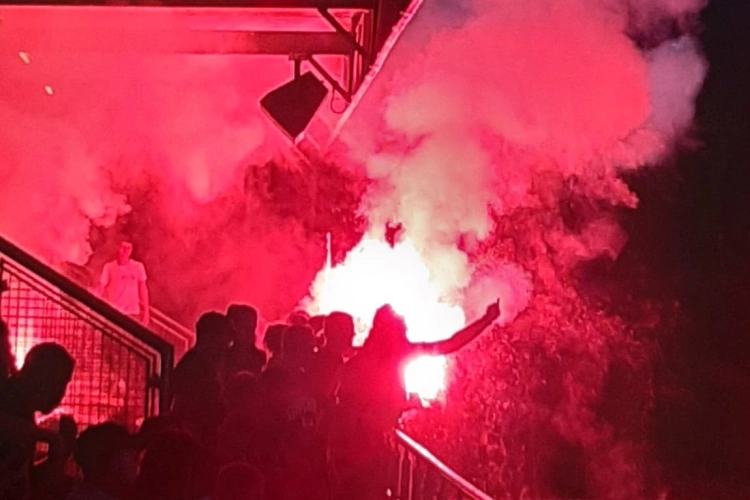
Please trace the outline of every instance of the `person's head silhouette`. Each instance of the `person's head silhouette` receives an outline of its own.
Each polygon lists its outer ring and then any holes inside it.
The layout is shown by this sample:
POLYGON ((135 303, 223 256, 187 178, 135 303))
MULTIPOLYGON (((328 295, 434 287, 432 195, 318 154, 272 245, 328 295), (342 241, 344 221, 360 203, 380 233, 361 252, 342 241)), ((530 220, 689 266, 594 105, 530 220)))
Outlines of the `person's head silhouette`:
POLYGON ((22 368, 17 376, 25 390, 28 398, 29 410, 37 411, 47 414, 54 410, 61 402, 65 394, 68 384, 72 377, 75 361, 71 356, 62 346, 52 343, 43 343, 35 346, 28 352, 22 368))
POLYGON ((216 312, 207 312, 200 317, 196 325, 196 347, 206 349, 215 352, 223 352, 231 345, 231 337, 229 323, 227 319, 223 314, 216 312))
POLYGON ((316 346, 314 333, 309 326, 295 325, 285 329, 283 336, 284 362, 289 368, 306 368, 312 361, 316 346))
POLYGON ((396 313, 390 305, 384 305, 377 310, 374 317, 372 327, 365 342, 364 349, 371 352, 385 353, 400 352, 404 345, 408 344, 408 340, 406 334, 406 325, 403 317, 396 313))
POLYGON ((111 422, 91 426, 83 431, 76 442, 73 457, 81 468, 85 482, 95 485, 106 493, 118 496, 128 493, 135 482, 137 473, 138 450, 135 438, 123 427, 111 422))
POLYGON ((324 335, 326 339, 326 349, 336 354, 342 354, 351 348, 355 335, 355 329, 353 317, 347 313, 339 312, 333 312, 326 317, 324 327, 324 335))
POLYGON ((283 352, 283 338, 287 325, 283 324, 273 324, 268 327, 264 336, 264 343, 267 350, 274 356, 280 356, 283 352))
POLYGON ((256 309, 250 306, 241 304, 233 304, 229 306, 226 314, 231 331, 233 341, 242 341, 250 343, 254 343, 258 321, 258 314, 256 309))

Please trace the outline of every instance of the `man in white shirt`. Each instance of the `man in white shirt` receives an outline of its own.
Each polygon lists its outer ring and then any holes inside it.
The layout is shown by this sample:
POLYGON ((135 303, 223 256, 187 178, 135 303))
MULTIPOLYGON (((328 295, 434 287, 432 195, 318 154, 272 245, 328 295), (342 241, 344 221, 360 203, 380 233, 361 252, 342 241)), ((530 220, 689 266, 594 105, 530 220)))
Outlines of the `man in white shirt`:
POLYGON ((148 290, 146 282, 147 278, 144 265, 140 262, 131 259, 133 247, 132 243, 124 240, 119 247, 117 259, 106 264, 103 269, 99 285, 99 293, 101 297, 121 312, 140 321, 146 326, 149 322, 149 303, 148 290))

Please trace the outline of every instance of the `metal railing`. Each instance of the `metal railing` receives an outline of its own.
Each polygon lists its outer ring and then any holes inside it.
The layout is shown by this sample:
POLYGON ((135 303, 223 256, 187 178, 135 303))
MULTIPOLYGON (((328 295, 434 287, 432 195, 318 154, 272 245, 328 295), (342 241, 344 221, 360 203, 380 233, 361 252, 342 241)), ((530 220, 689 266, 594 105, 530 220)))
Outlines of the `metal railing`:
MULTIPOLYGON (((150 306, 150 322, 147 328, 169 343, 174 347, 174 355, 175 363, 179 361, 184 354, 194 345, 196 340, 194 331, 186 327, 155 307, 150 306)), ((62 274, 90 292, 95 294, 95 284, 99 280, 92 274, 91 270, 84 267, 67 263, 62 266, 62 274)))
POLYGON ((189 329, 155 307, 150 307, 150 324, 147 326, 163 339, 170 343, 174 348, 175 362, 179 361, 182 357, 190 348, 194 346, 196 339, 195 332, 189 329))
POLYGON ((455 499, 494 500, 461 476, 437 458, 428 450, 403 432, 396 430, 398 457, 398 465, 395 486, 391 492, 391 497, 400 500, 451 500, 455 499))
POLYGON ((5 285, 5 291, 0 294, 0 316, 9 326, 11 347, 20 366, 27 352, 35 345, 42 342, 55 342, 65 347, 77 361, 73 377, 59 411, 72 414, 78 423, 84 426, 107 420, 113 420, 132 427, 143 419, 166 409, 170 376, 174 360, 174 348, 169 343, 3 238, 0 238, 0 279, 5 285))

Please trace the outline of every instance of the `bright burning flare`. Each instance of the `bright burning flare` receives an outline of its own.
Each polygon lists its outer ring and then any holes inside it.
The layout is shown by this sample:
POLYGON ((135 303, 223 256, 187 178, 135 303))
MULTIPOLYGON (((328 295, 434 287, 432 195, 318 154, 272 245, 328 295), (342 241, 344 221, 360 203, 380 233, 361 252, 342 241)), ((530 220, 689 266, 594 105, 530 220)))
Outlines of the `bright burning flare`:
MULTIPOLYGON (((408 339, 413 342, 433 342, 448 338, 465 325, 465 314, 459 306, 446 303, 441 296, 442 290, 415 247, 408 239, 392 247, 380 239, 367 235, 349 254, 344 263, 324 270, 318 275, 313 285, 313 314, 327 314, 334 311, 347 312, 355 318, 358 336, 354 343, 362 345, 366 337, 376 310, 384 304, 389 304, 405 319, 408 339)), ((445 374, 446 364, 444 357, 429 357, 425 356, 411 362, 405 372, 405 384, 408 393, 417 395, 423 400, 434 400, 445 387, 446 378, 445 374)))

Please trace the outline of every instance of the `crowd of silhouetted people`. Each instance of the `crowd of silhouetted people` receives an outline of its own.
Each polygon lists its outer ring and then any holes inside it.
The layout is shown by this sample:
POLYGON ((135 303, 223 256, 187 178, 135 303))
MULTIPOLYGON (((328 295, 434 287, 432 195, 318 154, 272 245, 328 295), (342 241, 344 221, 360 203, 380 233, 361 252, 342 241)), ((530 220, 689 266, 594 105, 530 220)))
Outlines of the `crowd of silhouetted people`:
POLYGON ((27 354, 20 370, 16 369, 5 324, 0 323, 0 500, 26 498, 85 500, 128 499, 180 500, 337 500, 385 498, 394 459, 393 431, 407 403, 402 373, 406 363, 419 354, 446 354, 461 348, 499 317, 499 304, 491 304, 484 317, 456 333, 451 339, 431 344, 415 344, 407 341, 405 321, 386 305, 377 311, 364 346, 354 349, 355 326, 352 316, 339 312, 311 318, 303 313, 294 313, 285 324, 271 324, 257 340, 258 314, 253 307, 232 304, 225 313, 207 312, 196 323, 196 345, 185 354, 171 374, 168 414, 147 418, 136 430, 110 421, 79 430, 71 417, 62 417, 54 432, 37 426, 34 415, 51 413, 62 401, 76 362, 61 345, 46 343, 35 345, 27 354))

